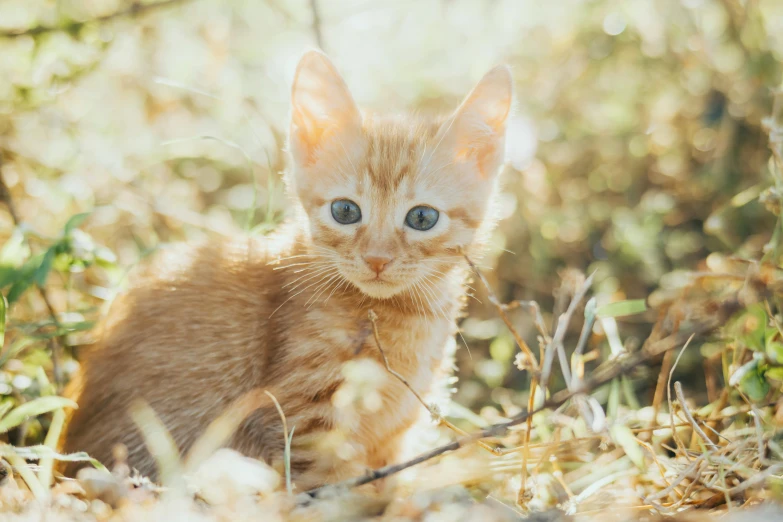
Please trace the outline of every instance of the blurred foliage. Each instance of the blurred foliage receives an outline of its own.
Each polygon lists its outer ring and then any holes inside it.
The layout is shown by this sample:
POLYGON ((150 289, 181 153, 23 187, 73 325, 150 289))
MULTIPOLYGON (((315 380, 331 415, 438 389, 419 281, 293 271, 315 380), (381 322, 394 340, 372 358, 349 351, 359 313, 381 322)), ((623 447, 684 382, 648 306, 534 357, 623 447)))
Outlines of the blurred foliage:
MULTIPOLYGON (((511 64, 516 81, 517 107, 509 126, 506 190, 499 203, 505 218, 482 265, 500 300, 531 299, 539 302, 550 325, 570 298, 560 281, 564 268, 594 273, 597 305, 604 313, 591 333, 590 344, 609 353, 636 348, 649 333, 656 311, 615 320, 613 316, 641 312, 643 298, 655 309, 659 297, 681 287, 685 271, 706 270, 714 255, 781 262, 776 244, 764 251, 778 225, 780 182, 771 175, 765 118, 772 113, 772 89, 780 84, 783 54, 783 3, 776 0, 566 0, 542 3, 531 0, 430 0, 421 2, 321 0, 317 19, 308 1, 191 0, 146 13, 142 8, 111 18, 129 4, 121 0, 5 0, 0 6, 0 196, 14 204, 0 214, 0 287, 9 301, 8 326, 0 363, 0 396, 16 405, 42 395, 41 368, 61 386, 77 368, 78 348, 93 341, 92 328, 124 281, 127 270, 163 243, 245 230, 265 234, 284 218, 282 181, 289 83, 297 57, 320 36, 322 46, 334 58, 361 105, 378 110, 449 111, 483 72, 498 61, 511 64), (613 311, 608 303, 630 300, 613 311)), ((460 384, 455 401, 491 420, 527 403, 528 375, 515 369, 516 344, 479 291, 462 326, 469 352, 459 352, 460 384)), ((730 365, 743 367, 740 388, 752 400, 762 400, 770 383, 782 381, 783 344, 773 312, 754 306, 727 329, 737 352, 723 372, 728 383, 730 365)), ((603 402, 652 393, 650 374, 603 394, 603 402)), ((23 423, 10 433, 15 443, 43 439, 47 418, 23 423)), ((533 318, 520 308, 512 318, 532 347, 537 336, 533 318)), ((687 355, 678 369, 695 375, 690 384, 703 394, 701 359, 687 355)))

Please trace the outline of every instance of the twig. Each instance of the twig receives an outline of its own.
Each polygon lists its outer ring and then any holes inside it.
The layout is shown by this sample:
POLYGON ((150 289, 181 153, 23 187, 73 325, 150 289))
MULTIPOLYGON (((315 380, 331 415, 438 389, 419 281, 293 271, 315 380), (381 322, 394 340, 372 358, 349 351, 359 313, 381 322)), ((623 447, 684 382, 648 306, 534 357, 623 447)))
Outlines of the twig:
MULTIPOLYGON (((7 208, 11 217, 15 227, 19 227, 22 223, 9 189, 5 183, 2 174, 3 157, 0 150, 0 200, 7 208)), ((63 347, 67 346, 67 341, 64 333, 60 333, 56 336, 59 342, 54 342, 54 338, 50 339, 50 345, 53 373, 55 383, 58 393, 61 389, 62 385, 62 376, 59 361, 59 349, 58 344, 63 347)), ((39 293, 46 306, 57 332, 62 332, 62 326, 58 318, 57 313, 50 299, 46 290, 40 285, 36 284, 39 293)))
POLYGON ((567 308, 566 312, 558 318, 555 333, 545 349, 545 357, 541 371, 541 385, 546 390, 555 354, 558 354, 566 385, 571 389, 571 377, 564 350, 563 341, 569 324, 572 317, 591 285, 595 273, 592 273, 584 282, 581 287, 573 297, 567 308))
POLYGON ((683 392, 681 383, 678 381, 674 383, 675 393, 682 410, 693 429, 705 442, 713 450, 718 448, 716 444, 708 437, 698 424, 687 406, 683 392))
POLYGON ((497 310, 499 315, 511 333, 520 349, 524 352, 528 360, 527 370, 532 372, 537 366, 537 361, 532 351, 525 341, 521 337, 516 330, 505 311, 504 305, 498 300, 483 274, 466 254, 463 254, 466 260, 483 285, 487 293, 489 300, 497 310))
MULTIPOLYGON (((371 309, 368 314, 369 320, 371 321, 374 338, 385 367, 387 371, 402 383, 417 399, 437 422, 462 436, 468 435, 467 433, 445 419, 439 411, 431 405, 427 404, 421 396, 410 384, 403 376, 391 368, 387 357, 382 347, 377 326, 378 315, 371 309)), ((483 448, 498 456, 504 454, 503 449, 498 449, 480 441, 477 443, 483 448)))
POLYGON ((550 338, 550 336, 548 332, 538 303, 533 300, 515 300, 508 303, 501 303, 501 307, 504 311, 508 311, 523 307, 528 308, 532 311, 534 318, 535 324, 543 339, 548 342, 550 338))
POLYGON ((657 500, 663 498, 675 490, 676 487, 684 480, 696 472, 701 465, 705 457, 705 453, 698 457, 684 470, 674 479, 669 486, 648 496, 644 500, 645 502, 649 502, 653 500, 657 500))
POLYGON ((720 503, 732 498, 761 482, 773 475, 780 474, 783 470, 783 464, 777 464, 768 468, 762 472, 757 473, 735 487, 728 489, 715 486, 720 492, 710 498, 705 502, 699 505, 699 509, 710 509, 720 505, 720 503))
POLYGON ((659 356, 666 351, 676 348, 686 341, 684 334, 673 334, 651 345, 648 350, 636 352, 625 356, 604 367, 596 369, 590 378, 572 390, 562 390, 554 394, 540 407, 532 411, 526 409, 506 422, 491 425, 473 434, 459 438, 449 443, 433 449, 405 462, 372 470, 365 475, 330 485, 320 487, 305 492, 299 501, 305 503, 326 491, 334 489, 349 489, 376 481, 465 446, 484 438, 502 436, 510 428, 526 422, 528 418, 542 411, 560 406, 578 394, 588 393, 606 383, 659 356))
POLYGON ((575 349, 571 357, 572 387, 577 386, 584 376, 584 363, 587 361, 583 354, 596 320, 597 316, 595 312, 596 308, 595 298, 593 297, 586 303, 585 310, 585 319, 582 330, 575 349))
POLYGON ((77 32, 86 25, 96 23, 103 23, 123 18, 134 17, 159 9, 169 7, 186 2, 191 0, 163 0, 159 2, 144 4, 134 0, 128 7, 108 14, 82 21, 71 21, 52 26, 39 25, 24 29, 18 30, 0 31, 0 38, 16 38, 24 36, 33 36, 53 32, 77 32))
POLYGON ((2 175, 3 159, 2 153, 0 151, 0 200, 6 205, 13 222, 17 227, 21 220, 18 214, 9 189, 5 183, 2 175))
MULTIPOLYGON (((284 457, 285 471, 285 478, 287 491, 289 495, 293 495, 293 490, 291 477, 290 454, 290 449, 291 439, 289 439, 289 435, 286 417, 279 402, 271 392, 265 390, 265 393, 273 402, 279 414, 283 427, 283 432, 285 443, 284 457)), ((290 434, 293 435, 293 428, 290 434)))
POLYGON ((676 359, 669 372, 668 377, 666 391, 672 437, 678 448, 684 450, 684 446, 677 435, 674 427, 674 412, 671 397, 671 385, 672 377, 681 357, 689 345, 694 336, 692 334, 680 351, 676 359))
POLYGON ((322 22, 318 5, 316 0, 309 0, 312 16, 313 18, 312 27, 317 45, 320 49, 325 51, 322 30, 322 22))
POLYGON ((750 413, 753 418, 756 433, 757 447, 757 455, 759 463, 763 465, 770 466, 774 464, 773 462, 766 458, 766 453, 763 430, 761 423, 761 412, 755 405, 751 405, 752 409, 750 413))
POLYGON ((371 322, 376 345, 382 358, 386 370, 396 378, 411 391, 422 405, 431 413, 433 413, 432 409, 424 400, 420 395, 408 382, 403 376, 391 368, 388 360, 380 342, 377 324, 378 315, 372 310, 370 310, 368 315, 371 322))
POLYGON ((672 363, 673 352, 669 351, 664 356, 657 381, 653 401, 653 413, 651 421, 653 425, 657 424, 657 418, 666 388, 667 380, 671 367, 672 363))

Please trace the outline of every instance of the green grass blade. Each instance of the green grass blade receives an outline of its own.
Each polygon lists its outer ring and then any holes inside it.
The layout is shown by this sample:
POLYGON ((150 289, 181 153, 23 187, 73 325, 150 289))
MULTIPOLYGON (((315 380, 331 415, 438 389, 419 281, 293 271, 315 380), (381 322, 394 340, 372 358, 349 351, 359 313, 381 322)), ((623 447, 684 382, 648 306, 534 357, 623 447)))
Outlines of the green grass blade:
POLYGON ((0 433, 5 433, 21 424, 28 419, 46 413, 59 409, 67 407, 74 408, 78 407, 76 403, 69 399, 57 396, 48 396, 34 399, 15 408, 0 420, 0 433))
POLYGON ((66 223, 64 227, 63 234, 64 236, 68 236, 72 231, 82 225, 86 219, 90 216, 91 212, 86 212, 73 215, 66 223))
MULTIPOLYGON (((52 450, 52 453, 55 453, 65 421, 66 415, 62 408, 55 411, 48 431, 45 438, 44 446, 52 450)), ((52 455, 48 455, 40 459, 40 468, 38 476, 39 481, 42 487, 48 490, 51 487, 55 460, 52 455)))
POLYGON ((596 311, 596 316, 603 318, 628 316, 645 312, 647 308, 645 300, 639 299, 641 300, 629 300, 610 303, 599 307, 596 311))
POLYGON ((2 352, 4 346, 4 342, 6 325, 6 320, 7 302, 5 297, 0 293, 0 352, 2 352))
POLYGON ((12 466, 25 482, 36 499, 43 500, 48 497, 48 491, 43 487, 35 474, 27 462, 16 452, 14 448, 8 445, 3 445, 2 450, 3 456, 12 466))

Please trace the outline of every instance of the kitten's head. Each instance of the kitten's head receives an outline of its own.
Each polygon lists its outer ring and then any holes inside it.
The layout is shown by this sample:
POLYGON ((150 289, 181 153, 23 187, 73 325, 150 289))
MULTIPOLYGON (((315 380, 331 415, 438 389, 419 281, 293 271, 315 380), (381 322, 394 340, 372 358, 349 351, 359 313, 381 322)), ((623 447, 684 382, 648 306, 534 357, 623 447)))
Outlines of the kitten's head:
POLYGON ((492 202, 503 157, 506 120, 512 103, 512 79, 506 66, 490 70, 450 118, 435 122, 406 117, 386 118, 362 116, 342 78, 325 55, 311 50, 300 60, 293 83, 290 149, 294 163, 287 180, 291 194, 301 203, 312 239, 314 260, 326 271, 330 268, 371 297, 388 298, 421 282, 437 280, 460 260, 462 250, 469 252, 485 237, 493 222, 492 202))

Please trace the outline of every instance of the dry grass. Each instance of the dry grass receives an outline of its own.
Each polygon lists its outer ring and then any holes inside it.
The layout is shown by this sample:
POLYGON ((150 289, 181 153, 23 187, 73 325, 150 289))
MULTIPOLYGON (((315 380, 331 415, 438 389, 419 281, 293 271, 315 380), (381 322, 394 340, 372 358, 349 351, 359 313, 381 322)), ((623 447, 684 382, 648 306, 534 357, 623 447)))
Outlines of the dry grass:
MULTIPOLYGON (((420 457, 317 492, 296 491, 286 472, 217 448, 251 409, 274 399, 260 392, 245 398, 211 426, 189 455, 180 456, 154 412, 140 404, 135 413, 160 464, 162 484, 154 484, 129 469, 118 447, 115 469, 88 468, 76 479, 61 478, 53 469, 59 459, 89 460, 88 454, 58 455, 53 451, 69 404, 56 394, 75 367, 73 352, 91 340, 88 333, 130 266, 161 243, 243 226, 266 232, 280 220, 278 172, 287 121, 276 113, 272 82, 257 80, 259 64, 289 46, 294 23, 328 49, 361 47, 340 24, 342 16, 373 16, 372 9, 310 0, 308 13, 289 12, 287 2, 162 1, 155 3, 83 1, 107 9, 90 18, 73 1, 62 18, 51 13, 29 27, 0 31, 1 55, 21 64, 0 96, 0 198, 9 216, 0 215, 0 279, 16 300, 4 344, 5 308, 0 306, 0 520, 302 521, 341 520, 633 520, 701 520, 725 514, 730 521, 783 519, 773 502, 781 499, 783 403, 783 271, 783 95, 769 96, 780 72, 779 6, 774 2, 713 1, 632 3, 588 2, 568 14, 553 3, 535 4, 532 13, 500 13, 504 23, 520 24, 514 35, 483 24, 488 44, 505 49, 515 69, 524 112, 542 134, 529 158, 516 157, 508 190, 517 214, 501 226, 502 245, 521 254, 494 253, 492 274, 472 266, 484 309, 471 302, 473 312, 494 314, 498 328, 483 338, 464 332, 479 362, 497 362, 488 341, 508 341, 514 352, 504 361, 505 381, 470 379, 478 365, 464 364, 461 391, 482 382, 473 412, 455 404, 439 409, 419 399, 432 416, 420 457), (89 114, 60 134, 51 131, 94 97, 117 112, 110 127, 89 114), (114 29, 122 37, 120 70, 103 63, 114 29), (377 478, 395 477, 398 489, 391 498, 369 494, 377 478), (79 229, 85 210, 100 207, 89 235, 79 229), (653 289, 646 314, 624 294, 642 296, 653 289), (84 150, 74 165, 57 154, 72 149, 84 150), (264 142, 247 121, 247 113, 258 116, 264 142), (153 72, 142 56, 154 55, 164 66, 153 72), (136 119, 126 108, 144 107, 145 117, 136 119), (580 267, 563 272, 555 292, 557 266, 580 267), (253 96, 238 85, 268 88, 253 96), (231 198, 252 190, 252 202, 231 198), (186 35, 173 46, 163 36, 186 35), (769 501, 768 512, 749 511, 769 501), (540 25, 521 27, 538 15, 540 25)), ((418 69, 439 68, 454 55, 460 71, 479 66, 480 42, 450 28, 451 18, 477 18, 466 2, 443 2, 442 11, 418 10, 426 35, 402 33, 400 50, 382 49, 401 69, 377 92, 368 87, 383 80, 367 73, 365 89, 378 105, 445 106, 450 87, 431 95, 408 84, 410 54, 428 55, 433 49, 410 49, 407 42, 435 42, 438 51, 418 69), (390 102, 390 92, 410 95, 390 102)), ((373 394, 366 379, 349 374, 342 394, 349 409, 373 394)), ((344 62, 372 72, 380 47, 340 56, 344 62)), ((413 4, 373 14, 407 23, 413 4)), ((486 23, 503 2, 486 2, 486 23)))
MULTIPOLYGON (((186 519, 342 520, 360 518, 387 520, 507 520, 549 512, 547 520, 642 519, 653 514, 672 515, 697 509, 714 514, 728 512, 776 498, 778 476, 783 473, 779 428, 782 422, 776 393, 750 399, 737 374, 757 359, 729 334, 742 335, 758 324, 749 324, 748 306, 773 299, 783 272, 766 264, 723 259, 718 272, 695 274, 676 296, 662 297, 652 334, 638 351, 617 353, 589 370, 598 354, 583 351, 590 333, 580 336, 574 349, 565 349, 557 326, 552 337, 542 327, 538 357, 520 350, 519 367, 531 373, 533 386, 543 389, 551 359, 569 365, 571 377, 565 389, 545 397, 531 388, 529 409, 495 423, 461 429, 425 403, 441 427, 441 438, 455 439, 429 452, 432 457, 398 464, 353 481, 311 492, 287 491, 285 478, 267 466, 226 450, 214 451, 236 423, 267 397, 247 397, 219 419, 196 446, 202 448, 182 465, 160 422, 142 422, 165 477, 161 488, 132 473, 121 463, 112 473, 90 468, 73 481, 58 476, 50 490, 48 473, 56 454, 48 453, 38 466, 29 464, 8 445, 2 450, 11 470, 0 489, 1 510, 28 521, 46 515, 48 520, 143 520, 186 519), (728 361, 729 382, 737 382, 737 388, 724 387, 710 403, 689 402, 681 383, 671 379, 682 356, 707 340, 716 340, 723 348, 706 359, 705 372, 728 361), (639 406, 629 383, 635 372, 661 366, 653 404, 639 406), (352 488, 393 474, 398 482, 396 494, 389 499, 352 488), (571 354, 570 360, 556 356, 559 350, 571 354)), ((588 326, 624 312, 621 304, 608 307, 583 306, 591 279, 570 272, 560 288, 570 302, 555 324, 563 325, 584 314, 588 326)), ((488 297, 500 314, 517 306, 501 304, 487 284, 488 297)), ((154 413, 141 406, 135 416, 154 419, 154 413)))

